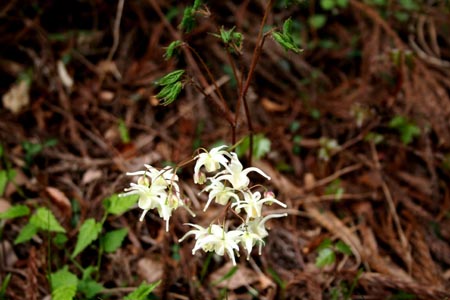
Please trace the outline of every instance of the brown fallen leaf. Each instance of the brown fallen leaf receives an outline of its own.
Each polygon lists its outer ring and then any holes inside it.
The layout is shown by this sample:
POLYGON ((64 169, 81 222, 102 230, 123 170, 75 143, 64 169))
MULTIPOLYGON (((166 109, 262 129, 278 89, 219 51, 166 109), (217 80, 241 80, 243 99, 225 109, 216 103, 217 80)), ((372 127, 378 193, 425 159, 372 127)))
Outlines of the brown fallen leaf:
POLYGON ((46 187, 45 190, 48 195, 56 206, 62 212, 65 217, 69 218, 72 214, 72 208, 70 200, 68 198, 63 192, 56 188, 52 187, 46 187))
POLYGON ((84 185, 87 184, 93 181, 101 178, 103 174, 101 170, 97 169, 88 169, 83 175, 81 182, 83 186, 84 185))
POLYGON ((155 282, 161 279, 163 275, 163 265, 161 261, 152 258, 146 257, 141 259, 140 259, 137 264, 137 272, 141 278, 147 281, 148 282, 155 282))
POLYGON ((243 266, 239 266, 236 272, 228 279, 222 280, 225 275, 230 271, 233 266, 231 262, 229 262, 219 269, 210 275, 209 280, 212 283, 217 283, 216 286, 220 288, 227 288, 231 290, 234 290, 244 286, 250 285, 254 283, 259 281, 260 277, 256 272, 250 269, 243 266))

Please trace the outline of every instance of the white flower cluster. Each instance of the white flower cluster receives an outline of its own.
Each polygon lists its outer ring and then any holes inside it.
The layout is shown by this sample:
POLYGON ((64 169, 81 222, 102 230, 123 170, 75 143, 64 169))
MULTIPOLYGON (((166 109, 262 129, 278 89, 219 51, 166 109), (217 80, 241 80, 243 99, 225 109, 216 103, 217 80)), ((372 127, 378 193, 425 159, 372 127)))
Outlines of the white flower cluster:
POLYGON ((253 167, 244 169, 236 153, 225 151, 226 146, 220 146, 196 155, 196 164, 194 170, 194 182, 199 184, 208 183, 202 192, 208 192, 208 199, 203 211, 206 211, 212 201, 222 205, 229 205, 237 215, 245 211, 245 217, 242 217, 243 223, 233 230, 228 230, 222 225, 213 224, 205 228, 195 224, 188 224, 195 228, 189 231, 180 241, 184 240, 187 236, 194 235, 196 243, 192 251, 193 255, 199 248, 206 252, 214 251, 217 255, 224 255, 225 251, 235 265, 235 253, 239 253, 239 243, 246 251, 248 260, 254 245, 259 245, 259 254, 264 243, 263 239, 268 235, 265 225, 266 221, 272 218, 283 217, 287 214, 272 214, 262 217, 262 208, 264 204, 276 203, 283 207, 287 205, 277 200, 272 192, 266 192, 262 194, 258 191, 253 191, 248 176, 249 172, 256 172, 270 180, 268 176, 260 169, 253 167), (208 178, 201 170, 203 166, 208 173, 217 172, 208 178))
POLYGON ((160 217, 166 221, 166 231, 168 231, 169 221, 173 210, 183 205, 180 196, 180 190, 178 184, 178 177, 174 172, 173 168, 167 167, 159 170, 149 165, 144 165, 147 169, 144 171, 132 172, 126 174, 132 176, 139 176, 137 183, 130 183, 130 187, 125 189, 125 193, 120 196, 139 195, 138 205, 143 211, 139 221, 142 221, 148 211, 152 209, 157 209, 160 217))
MULTIPOLYGON (((196 224, 187 224, 195 228, 187 232, 180 241, 193 234, 196 241, 192 254, 201 249, 206 252, 213 251, 217 254, 222 256, 226 253, 236 265, 235 254, 239 255, 239 244, 246 250, 248 259, 254 246, 258 245, 260 254, 264 243, 263 239, 268 235, 265 225, 266 221, 272 218, 284 217, 288 214, 270 214, 263 217, 262 210, 264 204, 270 205, 276 203, 283 207, 287 206, 275 198, 274 193, 256 191, 250 186, 249 172, 256 172, 270 180, 268 176, 260 169, 253 167, 244 169, 236 153, 225 151, 226 146, 220 146, 198 154, 194 159, 196 163, 194 169, 194 183, 199 184, 208 183, 202 191, 208 193, 208 199, 203 211, 209 207, 212 201, 222 205, 226 205, 238 215, 245 213, 245 216, 240 216, 244 223, 231 230, 222 225, 212 224, 205 228, 196 224), (216 173, 208 178, 202 169, 203 167, 207 173, 216 173)), ((187 208, 181 198, 178 182, 178 177, 172 167, 166 167, 160 170, 149 165, 145 165, 146 170, 126 174, 132 176, 139 176, 136 184, 132 182, 121 196, 134 195, 139 195, 138 205, 143 211, 139 221, 142 221, 148 211, 155 208, 161 218, 166 221, 166 232, 169 228, 169 221, 173 211, 181 206, 187 208)))

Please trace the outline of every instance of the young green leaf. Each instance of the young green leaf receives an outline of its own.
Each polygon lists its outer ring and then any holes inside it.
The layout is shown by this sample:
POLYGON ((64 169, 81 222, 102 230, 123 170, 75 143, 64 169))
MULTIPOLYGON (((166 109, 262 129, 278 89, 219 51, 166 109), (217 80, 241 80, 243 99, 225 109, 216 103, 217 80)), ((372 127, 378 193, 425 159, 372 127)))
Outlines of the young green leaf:
POLYGON ((170 85, 164 86, 164 87, 156 96, 156 98, 160 99, 161 103, 161 105, 165 106, 170 104, 176 100, 183 87, 182 83, 179 81, 170 85))
POLYGON ((23 205, 15 205, 13 206, 12 206, 7 210, 1 213, 0 214, 0 220, 3 219, 11 219, 28 215, 30 212, 29 208, 27 206, 23 205))
POLYGON ((289 51, 290 50, 296 53, 300 53, 301 51, 301 49, 296 46, 293 41, 292 38, 288 37, 285 35, 279 32, 272 32, 272 36, 276 42, 282 46, 285 50, 285 51, 289 51))
POLYGON ((283 35, 290 36, 292 33, 292 26, 293 22, 291 18, 288 18, 283 24, 283 35))
POLYGON ((60 224, 57 220, 53 213, 48 209, 44 207, 39 207, 41 208, 38 208, 34 215, 30 218, 29 223, 40 229, 48 231, 65 233, 65 230, 60 224))
POLYGON ((0 195, 1 197, 4 193, 8 182, 13 180, 14 179, 16 175, 16 171, 12 169, 8 170, 0 170, 0 195))
POLYGON ((179 69, 181 70, 176 70, 167 74, 155 82, 156 85, 163 86, 174 84, 175 82, 179 81, 182 76, 185 72, 185 70, 179 69))
POLYGON ((12 276, 11 273, 8 273, 4 278, 0 288, 0 299, 2 300, 6 300, 6 291, 12 276))
POLYGON ((107 212, 107 213, 112 214, 117 216, 122 214, 127 211, 134 205, 137 203, 139 195, 131 195, 125 196, 114 194, 104 200, 103 204, 107 212))
POLYGON ((98 236, 102 229, 102 224, 97 222, 93 218, 89 218, 81 225, 78 236, 76 245, 74 250, 71 256, 73 258, 77 256, 80 253, 95 240, 99 237, 98 236))
POLYGON ((52 273, 50 276, 50 280, 52 291, 52 300, 71 300, 75 297, 78 281, 78 279, 75 274, 71 273, 68 269, 67 265, 56 272, 52 273))
POLYGON ((130 138, 128 129, 124 121, 125 120, 120 119, 119 121, 118 128, 121 139, 124 144, 126 144, 130 143, 130 138))
POLYGON ((327 247, 320 250, 315 262, 315 265, 320 268, 325 266, 330 265, 334 263, 336 258, 333 250, 327 247))
POLYGON ((212 285, 216 285, 220 283, 233 277, 236 272, 237 272, 238 268, 237 266, 233 266, 226 274, 217 280, 211 283, 212 285))
POLYGON ((94 280, 89 278, 90 279, 83 279, 79 281, 77 288, 78 291, 82 293, 86 296, 86 299, 90 299, 94 298, 97 294, 103 290, 104 290, 104 286, 94 280))
POLYGON ((166 47, 166 51, 164 55, 164 58, 167 60, 173 57, 174 54, 176 49, 177 49, 182 45, 182 41, 178 40, 171 42, 167 48, 166 47))
POLYGON ((105 235, 101 240, 102 246, 105 252, 107 253, 111 253, 115 251, 122 245, 123 241, 127 235, 128 234, 128 230, 126 228, 122 228, 117 230, 111 231, 105 234, 105 235))
POLYGON ((193 5, 193 9, 196 10, 198 10, 199 9, 201 4, 202 4, 202 0, 195 0, 193 5))
POLYGON ((179 26, 181 30, 183 30, 187 33, 191 32, 195 27, 196 25, 195 19, 195 15, 196 9, 193 8, 195 7, 187 6, 184 11, 182 20, 179 26))
POLYGON ((4 193, 6 186, 8 182, 7 170, 0 170, 0 195, 1 197, 4 193))
POLYGON ((339 240, 335 245, 336 250, 344 254, 348 255, 352 255, 352 251, 350 247, 345 243, 343 241, 339 240))
POLYGON ((14 241, 15 246, 16 245, 25 242, 29 240, 35 235, 37 234, 38 230, 38 228, 34 225, 30 223, 28 223, 23 227, 14 241))
POLYGON ((308 22, 311 27, 315 29, 319 29, 323 27, 326 23, 327 19, 326 15, 320 14, 316 14, 309 17, 308 22))
POLYGON ((161 279, 151 284, 148 284, 144 282, 134 291, 126 296, 124 299, 127 300, 146 300, 148 295, 161 283, 161 279))
MULTIPOLYGON (((253 154, 252 152, 253 157, 257 160, 261 159, 263 156, 270 152, 271 147, 271 143, 269 139, 264 136, 265 135, 261 133, 253 136, 253 154)), ((242 157, 249 150, 250 146, 250 137, 246 136, 239 144, 236 148, 236 154, 240 157, 242 157)))

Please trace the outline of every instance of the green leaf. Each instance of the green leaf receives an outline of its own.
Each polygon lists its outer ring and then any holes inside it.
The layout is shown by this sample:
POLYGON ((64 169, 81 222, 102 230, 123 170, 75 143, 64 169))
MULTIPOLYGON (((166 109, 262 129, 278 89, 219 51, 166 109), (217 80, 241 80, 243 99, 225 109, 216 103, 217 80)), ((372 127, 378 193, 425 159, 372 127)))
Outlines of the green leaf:
POLYGON ((402 116, 394 116, 396 117, 392 118, 388 126, 395 129, 400 133, 400 137, 403 143, 406 145, 412 142, 415 137, 420 136, 421 132, 420 128, 419 127, 402 116))
POLYGON ((11 219, 20 217, 28 215, 30 212, 29 208, 25 205, 16 205, 12 206, 7 210, 1 213, 0 214, 0 219, 11 219))
POLYGON ((120 215, 127 211, 134 205, 137 203, 139 196, 137 195, 121 195, 113 194, 113 195, 107 198, 103 201, 103 204, 107 212, 107 213, 115 215, 120 215))
POLYGON ((271 149, 271 141, 262 134, 258 134, 254 136, 254 144, 253 155, 256 160, 260 159, 265 155, 269 153, 271 149))
POLYGON ((336 250, 342 253, 347 255, 351 255, 353 254, 351 248, 347 244, 340 240, 335 244, 335 246, 336 250))
POLYGON ((272 32, 272 36, 277 43, 281 45, 284 49, 286 51, 292 50, 294 53, 299 53, 302 51, 301 50, 295 43, 291 37, 279 32, 272 32))
POLYGON ((181 30, 183 30, 187 33, 188 33, 193 30, 196 25, 195 19, 195 15, 196 9, 195 10, 194 7, 187 6, 184 11, 182 20, 179 26, 181 30))
POLYGON ((43 230, 55 232, 60 232, 65 233, 65 230, 60 224, 57 220, 53 213, 48 209, 44 207, 39 207, 41 208, 38 208, 34 215, 30 218, 29 223, 32 224, 38 228, 43 230))
POLYGON ((283 34, 289 36, 292 34, 292 26, 293 22, 291 18, 288 18, 283 24, 283 34))
POLYGON ((78 279, 75 274, 71 273, 68 269, 67 265, 61 269, 55 272, 50 275, 50 281, 52 289, 52 300, 71 300, 75 297, 78 281, 78 279))
POLYGON ((309 25, 315 29, 319 29, 323 27, 326 23, 327 19, 326 15, 320 14, 315 14, 317 15, 310 16, 308 20, 309 25))
POLYGON ((182 83, 179 81, 173 84, 165 86, 163 88, 156 96, 156 98, 160 100, 162 102, 160 104, 165 106, 170 104, 176 100, 183 87, 182 83))
POLYGON ((212 281, 212 285, 216 285, 220 283, 233 277, 236 272, 237 272, 238 268, 237 266, 233 266, 226 274, 217 280, 213 282, 212 281))
POLYGON ((119 121, 118 128, 121 139, 124 144, 128 144, 130 142, 130 138, 128 129, 126 126, 125 122, 121 119, 119 121))
MULTIPOLYGON (((253 154, 252 152, 253 157, 257 160, 261 159, 263 156, 270 152, 271 147, 271 143, 269 139, 264 136, 265 135, 261 133, 253 136, 253 154)), ((236 154, 240 157, 242 157, 249 150, 250 146, 250 136, 246 136, 239 144, 236 148, 236 154)))
POLYGON ((334 0, 321 0, 320 3, 321 8, 324 10, 330 10, 334 9, 336 4, 334 0))
POLYGON ((348 7, 349 0, 336 0, 336 3, 339 7, 344 8, 348 7))
POLYGON ((332 246, 332 242, 331 239, 327 238, 325 238, 317 248, 317 251, 321 251, 322 249, 329 248, 332 246))
POLYGON ((8 182, 7 170, 0 170, 0 195, 1 197, 4 193, 6 186, 8 182))
POLYGON ((0 144, 0 158, 3 158, 4 154, 4 148, 2 144, 0 144))
POLYGON ((166 47, 166 51, 164 55, 164 58, 167 60, 173 57, 174 54, 176 49, 182 45, 182 41, 178 40, 171 42, 167 48, 166 47))
POLYGON ((103 248, 106 253, 110 253, 116 251, 122 244, 124 239, 127 235, 128 234, 128 230, 126 228, 122 228, 117 230, 111 231, 105 234, 105 235, 102 239, 102 244, 103 248))
POLYGON ((167 74, 155 82, 156 85, 163 86, 169 85, 173 84, 179 80, 185 72, 185 70, 181 69, 180 70, 176 70, 167 74))
POLYGON ((127 300, 146 300, 148 295, 161 283, 161 279, 151 284, 148 284, 144 282, 134 291, 126 296, 124 299, 127 300))
POLYGON ((76 292, 77 286, 69 285, 71 286, 62 286, 52 291, 52 300, 73 300, 75 296, 76 292))
POLYGON ((99 237, 98 236, 102 229, 102 224, 97 222, 93 218, 89 218, 82 224, 79 231, 76 245, 74 250, 71 256, 73 258, 79 254, 80 253, 95 240, 99 237))
POLYGON ((29 240, 35 235, 37 234, 38 230, 38 228, 34 225, 30 223, 26 224, 21 230, 19 234, 16 238, 14 242, 15 245, 25 242, 29 240))
POLYGON ((327 247, 320 250, 317 259, 316 257, 315 265, 320 268, 325 266, 330 265, 334 263, 336 258, 333 250, 327 247))
POLYGON ((8 182, 13 180, 14 179, 16 175, 16 171, 12 169, 8 170, 0 170, 0 195, 1 197, 4 193, 8 182))
POLYGON ((85 279, 80 281, 79 281, 78 285, 77 290, 85 295, 88 299, 92 298, 104 289, 104 286, 101 284, 92 279, 85 279))
POLYGON ((0 288, 0 298, 1 300, 5 300, 7 299, 5 293, 6 295, 6 291, 12 276, 11 273, 8 273, 4 278, 0 288))
POLYGON ((198 10, 199 9, 201 4, 202 4, 202 0, 195 0, 193 5, 193 9, 196 10, 198 10))
POLYGON ((68 240, 67 236, 63 233, 57 233, 53 239, 53 243, 57 246, 62 247, 68 240))

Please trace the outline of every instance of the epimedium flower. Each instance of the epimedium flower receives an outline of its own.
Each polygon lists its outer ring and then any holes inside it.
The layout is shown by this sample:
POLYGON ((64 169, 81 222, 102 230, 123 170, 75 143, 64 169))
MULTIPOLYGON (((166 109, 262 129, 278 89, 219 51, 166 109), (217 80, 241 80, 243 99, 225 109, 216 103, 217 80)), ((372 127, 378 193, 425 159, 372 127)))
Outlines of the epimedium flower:
POLYGON ((229 152, 222 150, 228 146, 223 145, 214 148, 209 151, 204 150, 205 152, 200 153, 195 157, 196 163, 194 169, 194 181, 196 184, 199 183, 201 184, 205 182, 206 178, 200 171, 201 167, 204 166, 207 172, 214 172, 220 169, 220 166, 226 166, 228 162, 227 156, 229 156, 229 152))
POLYGON ((215 179, 219 181, 226 180, 230 183, 235 190, 240 190, 249 186, 250 180, 247 175, 251 172, 256 172, 258 173, 270 181, 270 177, 261 170, 255 167, 243 168, 243 166, 239 160, 236 153, 230 153, 231 157, 231 160, 229 164, 225 166, 226 170, 220 172, 216 175, 215 179))
POLYGON ((226 186, 221 182, 219 180, 211 179, 210 183, 206 188, 201 191, 204 192, 209 192, 208 199, 208 200, 204 208, 204 211, 206 211, 210 204, 213 199, 214 199, 216 203, 218 203, 222 205, 226 205, 229 201, 231 199, 235 199, 238 203, 240 200, 234 189, 231 188, 226 186))
POLYGON ((282 213, 284 214, 269 214, 264 217, 259 217, 251 220, 246 223, 245 225, 248 231, 255 234, 261 238, 261 239, 266 237, 268 236, 268 232, 265 226, 265 223, 269 220, 273 218, 287 217, 287 213, 282 213))
POLYGON ((283 203, 276 199, 275 198, 272 192, 265 193, 265 194, 263 199, 260 192, 243 191, 244 199, 240 201, 232 204, 232 205, 238 214, 243 208, 245 210, 247 217, 247 221, 256 218, 261 217, 261 215, 263 204, 267 203, 271 204, 276 203, 286 209, 287 205, 283 203))
POLYGON ((249 231, 245 231, 241 236, 240 238, 244 248, 246 249, 247 255, 246 259, 249 260, 251 252, 254 246, 258 243, 259 245, 259 255, 261 255, 262 249, 263 244, 264 246, 264 242, 262 238, 257 234, 249 231))
POLYGON ((262 247, 264 243, 263 239, 268 236, 268 232, 266 228, 265 229, 265 224, 269 219, 283 217, 288 216, 285 212, 284 214, 269 214, 263 218, 259 217, 245 223, 239 227, 245 228, 245 233, 240 237, 243 245, 247 252, 247 260, 248 260, 254 245, 258 244, 258 254, 261 255, 262 253, 262 247))
POLYGON ((222 256, 226 253, 231 259, 234 265, 236 265, 235 252, 239 250, 239 244, 241 235, 244 233, 243 231, 238 229, 226 231, 221 225, 213 224, 206 228, 193 224, 187 224, 196 228, 186 233, 180 241, 184 240, 188 235, 195 235, 196 243, 192 251, 193 256, 199 249, 201 249, 206 252, 214 252, 218 255, 222 256))
POLYGON ((166 231, 168 231, 169 221, 173 210, 184 204, 180 199, 180 192, 178 184, 178 177, 174 172, 172 167, 166 167, 160 170, 159 170, 149 165, 144 165, 147 170, 127 173, 130 176, 140 175, 136 183, 130 183, 130 187, 125 189, 122 196, 133 195, 139 195, 138 205, 143 211, 139 220, 142 221, 149 210, 156 209, 159 215, 166 223, 166 231))

